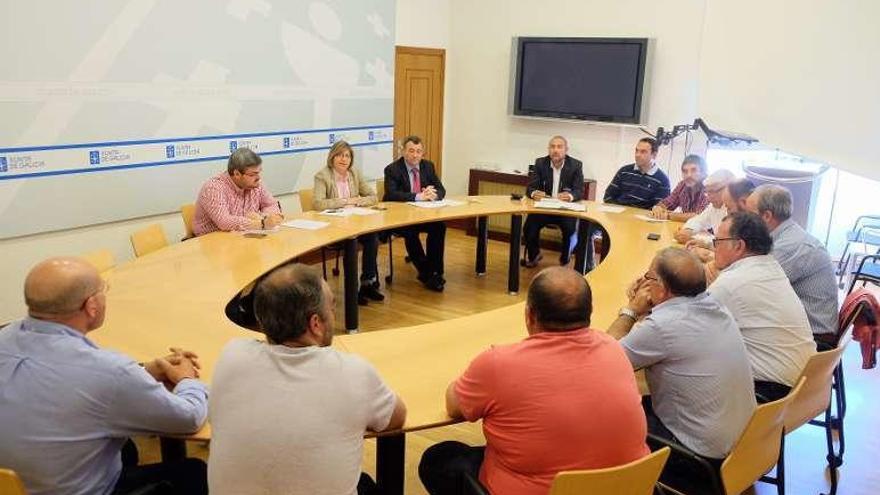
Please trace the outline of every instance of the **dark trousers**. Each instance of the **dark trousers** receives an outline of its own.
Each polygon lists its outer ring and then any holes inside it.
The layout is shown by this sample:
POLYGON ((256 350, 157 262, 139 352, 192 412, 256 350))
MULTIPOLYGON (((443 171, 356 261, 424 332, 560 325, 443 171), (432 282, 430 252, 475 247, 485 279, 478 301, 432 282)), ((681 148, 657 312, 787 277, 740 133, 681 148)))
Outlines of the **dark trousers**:
POLYGON ((571 251, 571 242, 577 228, 577 219, 573 218, 542 214, 529 214, 524 225, 524 235, 526 250, 526 260, 534 260, 537 256, 540 250, 539 246, 541 229, 548 225, 556 225, 560 228, 562 237, 561 258, 568 259, 571 251))
POLYGON ((434 445, 426 450, 421 459, 418 470, 420 479, 429 494, 434 495, 455 495, 462 494, 469 495, 474 493, 465 477, 466 473, 474 480, 478 480, 479 472, 484 456, 485 447, 472 447, 460 442, 452 441, 446 441, 434 445))
POLYGON ((378 272, 377 261, 379 240, 376 233, 360 235, 357 239, 362 246, 361 261, 362 265, 360 278, 361 284, 370 283, 378 281, 378 272))
POLYGON ((374 480, 366 473, 361 473, 359 481, 357 487, 357 495, 379 495, 378 487, 374 480))
MULTIPOLYGON (((694 460, 672 451, 661 475, 661 481, 671 487, 685 493, 708 493, 713 483, 710 474, 694 460)), ((659 437, 670 443, 680 445, 686 448, 662 422, 653 410, 650 396, 642 396, 642 405, 645 412, 649 434, 659 437)), ((704 457, 715 473, 719 472, 723 459, 716 459, 704 457)), ((652 451, 658 450, 664 446, 661 442, 652 442, 649 437, 648 444, 652 451)))
POLYGON ((122 451, 123 469, 114 491, 114 495, 122 495, 135 492, 153 495, 207 495, 208 491, 207 482, 207 467, 204 461, 194 458, 188 458, 177 461, 138 466, 138 455, 134 443, 129 440, 123 447, 122 451), (152 486, 152 490, 140 491, 147 488, 152 486))
POLYGON ((443 275, 444 271, 444 259, 446 226, 444 222, 432 222, 404 228, 398 231, 404 238, 408 256, 420 275, 429 276, 433 274, 443 275), (423 249, 419 234, 423 232, 427 234, 426 244, 427 252, 423 249))
POLYGON ((790 392, 791 388, 790 386, 768 381, 755 381, 754 384, 755 393, 758 404, 762 404, 775 401, 784 397, 790 392))

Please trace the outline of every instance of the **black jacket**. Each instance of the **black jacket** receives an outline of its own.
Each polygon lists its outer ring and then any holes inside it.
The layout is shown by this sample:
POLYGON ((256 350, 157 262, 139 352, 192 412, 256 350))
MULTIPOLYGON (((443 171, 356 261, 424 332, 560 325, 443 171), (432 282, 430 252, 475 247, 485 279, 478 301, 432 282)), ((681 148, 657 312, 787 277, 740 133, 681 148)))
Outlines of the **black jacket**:
MULTIPOLYGON (((584 180, 581 161, 566 155, 561 172, 558 192, 562 193, 564 189, 568 189, 573 197, 573 201, 579 201, 583 199, 584 185, 584 180)), ((533 191, 540 190, 546 193, 548 197, 552 195, 553 181, 553 172, 549 155, 535 160, 534 170, 527 188, 527 196, 530 198, 533 191)))
MULTIPOLYGON (((404 159, 402 157, 386 166, 384 173, 385 190, 383 201, 389 201, 406 202, 415 201, 415 194, 411 192, 409 173, 404 159)), ((438 200, 445 198, 445 189, 435 172, 433 162, 422 159, 419 165, 419 177, 421 187, 433 186, 437 192, 438 200)))

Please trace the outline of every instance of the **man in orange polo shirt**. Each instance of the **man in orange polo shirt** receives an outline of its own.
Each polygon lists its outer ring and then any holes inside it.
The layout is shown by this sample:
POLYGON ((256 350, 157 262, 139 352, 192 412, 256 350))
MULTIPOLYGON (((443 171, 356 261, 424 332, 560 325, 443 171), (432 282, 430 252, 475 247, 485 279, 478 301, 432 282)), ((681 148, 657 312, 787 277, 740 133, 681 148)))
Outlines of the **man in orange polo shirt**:
POLYGON ((467 474, 480 481, 491 493, 526 495, 547 493, 557 472, 565 470, 604 468, 628 463, 650 453, 646 445, 646 421, 632 368, 621 346, 605 333, 589 328, 592 309, 590 285, 576 272, 563 266, 542 270, 533 280, 529 289, 525 318, 529 336, 520 343, 492 347, 475 358, 462 375, 448 387, 445 405, 451 417, 460 417, 470 421, 483 420, 483 430, 488 444, 484 447, 472 447, 459 442, 443 442, 428 448, 421 460, 418 474, 430 494, 463 493, 463 477, 467 474))

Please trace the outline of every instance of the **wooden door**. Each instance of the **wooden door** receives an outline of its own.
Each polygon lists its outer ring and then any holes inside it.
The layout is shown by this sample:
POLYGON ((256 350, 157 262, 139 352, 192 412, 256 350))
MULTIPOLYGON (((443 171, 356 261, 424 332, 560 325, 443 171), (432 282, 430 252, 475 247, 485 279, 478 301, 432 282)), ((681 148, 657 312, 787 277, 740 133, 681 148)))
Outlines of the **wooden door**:
MULTIPOLYGON (((399 143, 400 139, 406 136, 415 134, 422 138, 425 146, 425 158, 434 162, 438 176, 442 173, 443 105, 444 91, 445 49, 420 48, 396 46, 395 69, 394 133, 395 143, 399 143)), ((395 159, 399 151, 395 148, 395 159)))

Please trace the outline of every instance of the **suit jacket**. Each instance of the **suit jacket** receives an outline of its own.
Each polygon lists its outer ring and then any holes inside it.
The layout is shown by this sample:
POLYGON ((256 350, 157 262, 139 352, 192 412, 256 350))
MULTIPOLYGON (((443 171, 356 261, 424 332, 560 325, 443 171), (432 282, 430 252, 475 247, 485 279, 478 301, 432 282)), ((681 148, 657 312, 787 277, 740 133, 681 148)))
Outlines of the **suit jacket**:
MULTIPOLYGON (((573 201, 579 201, 583 199, 584 185, 584 180, 581 161, 566 155, 561 172, 559 184, 559 193, 568 188, 573 197, 573 201)), ((540 190, 546 193, 548 197, 552 195, 553 181, 553 174, 550 156, 535 159, 534 170, 527 188, 527 195, 529 198, 534 191, 540 190)))
MULTIPOLYGON (((406 202, 415 201, 415 193, 411 193, 410 176, 406 164, 402 157, 386 166, 384 171, 385 187, 385 192, 383 201, 391 201, 406 202)), ((432 162, 422 159, 419 165, 419 175, 421 187, 434 186, 439 199, 444 199, 446 191, 436 174, 432 162)))
MULTIPOLYGON (((312 208, 319 211, 331 208, 338 208, 344 206, 345 200, 339 197, 336 182, 335 172, 329 167, 323 167, 314 176, 314 191, 312 208)), ((377 200, 376 194, 372 187, 366 182, 362 174, 353 166, 349 168, 348 182, 348 186, 352 196, 358 196, 366 199, 362 206, 369 206, 375 204, 377 200)))

